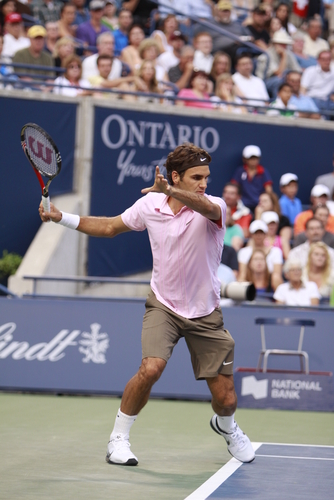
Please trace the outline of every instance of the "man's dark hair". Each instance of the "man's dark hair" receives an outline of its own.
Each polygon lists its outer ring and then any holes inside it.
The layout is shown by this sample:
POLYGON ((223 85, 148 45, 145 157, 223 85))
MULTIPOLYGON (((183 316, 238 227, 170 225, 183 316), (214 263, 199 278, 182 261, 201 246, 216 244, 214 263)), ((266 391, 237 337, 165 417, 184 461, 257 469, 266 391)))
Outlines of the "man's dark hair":
POLYGON ((106 60, 113 61, 113 58, 110 56, 106 54, 103 54, 99 55, 96 61, 97 66, 101 60, 106 60))
POLYGON ((308 229, 309 224, 313 221, 315 221, 320 224, 323 229, 324 229, 324 225, 323 225, 322 221, 314 217, 311 218, 307 220, 305 225, 305 229, 308 229))
POLYGON ((285 82, 284 82, 280 84, 278 88, 278 94, 283 88, 288 87, 291 91, 292 89, 291 85, 285 82))
POLYGON ((246 52, 241 54, 236 57, 236 65, 241 59, 245 58, 248 58, 252 60, 253 59, 251 54, 246 52))
POLYGON ((168 154, 167 159, 165 165, 167 172, 167 178, 170 184, 173 185, 172 172, 175 171, 179 173, 182 181, 184 173, 187 169, 192 167, 201 165, 201 159, 205 159, 204 165, 208 165, 211 160, 211 157, 208 152, 201 148, 191 143, 187 143, 177 147, 176 149, 168 154))

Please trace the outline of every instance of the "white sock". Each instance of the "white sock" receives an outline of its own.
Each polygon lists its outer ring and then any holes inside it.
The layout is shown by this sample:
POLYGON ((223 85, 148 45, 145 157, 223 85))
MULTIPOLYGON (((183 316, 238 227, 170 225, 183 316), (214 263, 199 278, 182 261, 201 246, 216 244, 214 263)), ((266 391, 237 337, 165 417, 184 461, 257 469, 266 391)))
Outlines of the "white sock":
POLYGON ((113 430, 111 434, 110 439, 114 436, 118 434, 124 434, 128 440, 129 437, 130 429, 137 417, 137 415, 133 416, 130 416, 125 414, 119 409, 117 413, 113 430))
POLYGON ((228 432, 229 433, 233 431, 234 425, 234 413, 232 416, 228 416, 220 417, 222 416, 217 416, 217 421, 219 426, 224 432, 228 432))

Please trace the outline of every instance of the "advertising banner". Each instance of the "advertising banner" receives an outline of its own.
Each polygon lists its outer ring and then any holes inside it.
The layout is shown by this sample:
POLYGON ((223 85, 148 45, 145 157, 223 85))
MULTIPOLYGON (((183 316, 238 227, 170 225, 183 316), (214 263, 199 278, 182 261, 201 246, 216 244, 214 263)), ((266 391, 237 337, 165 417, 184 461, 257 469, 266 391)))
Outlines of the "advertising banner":
POLYGON ((290 410, 329 411, 334 411, 334 388, 332 375, 323 375, 283 373, 260 373, 254 372, 236 371, 234 376, 236 392, 238 399, 238 407, 243 408, 266 408, 290 410))

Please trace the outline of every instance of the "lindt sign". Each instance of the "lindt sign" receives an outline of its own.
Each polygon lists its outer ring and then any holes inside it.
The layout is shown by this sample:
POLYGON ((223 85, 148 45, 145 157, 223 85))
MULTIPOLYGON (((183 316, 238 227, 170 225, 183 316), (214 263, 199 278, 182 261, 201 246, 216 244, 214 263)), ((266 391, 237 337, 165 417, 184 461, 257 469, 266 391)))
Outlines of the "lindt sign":
POLYGON ((109 337, 107 333, 100 333, 101 324, 96 323, 90 324, 91 332, 83 332, 80 330, 75 330, 63 329, 58 333, 48 342, 41 342, 31 345, 26 341, 14 339, 14 333, 17 327, 13 321, 0 325, 0 360, 10 357, 15 360, 19 360, 24 359, 28 361, 47 361, 56 362, 63 358, 66 354, 66 350, 77 346, 80 353, 84 354, 82 362, 87 363, 91 361, 94 363, 106 363, 105 353, 109 346, 109 337))

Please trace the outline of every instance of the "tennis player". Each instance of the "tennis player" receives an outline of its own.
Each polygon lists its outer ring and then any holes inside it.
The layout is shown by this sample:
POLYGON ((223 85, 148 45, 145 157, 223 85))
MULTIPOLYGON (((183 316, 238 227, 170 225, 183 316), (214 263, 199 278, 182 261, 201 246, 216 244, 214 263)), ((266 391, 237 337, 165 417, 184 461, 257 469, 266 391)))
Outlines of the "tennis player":
POLYGON ((50 213, 45 212, 41 203, 39 210, 42 222, 52 221, 92 236, 101 237, 112 237, 131 230, 140 231, 147 229, 153 254, 153 268, 150 293, 147 299, 142 332, 142 363, 137 373, 126 385, 108 445, 106 459, 109 464, 138 465, 138 458, 131 452, 129 439, 130 429, 142 409, 148 401, 151 389, 163 372, 175 346, 180 338, 184 337, 190 353, 195 379, 205 379, 212 395, 212 407, 215 413, 209 422, 214 431, 225 438, 230 455, 243 462, 251 462, 255 456, 250 440, 241 430, 234 419, 237 402, 233 379, 234 341, 224 326, 222 314, 219 304, 221 284, 217 276, 224 241, 226 205, 223 199, 205 194, 210 170, 211 156, 204 150, 192 144, 183 144, 168 155, 166 162, 167 180, 156 166, 154 186, 141 190, 144 195, 122 214, 115 217, 82 217, 62 212, 51 204, 50 213))

